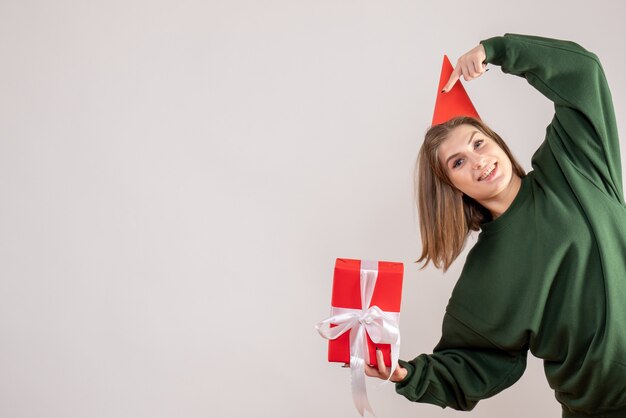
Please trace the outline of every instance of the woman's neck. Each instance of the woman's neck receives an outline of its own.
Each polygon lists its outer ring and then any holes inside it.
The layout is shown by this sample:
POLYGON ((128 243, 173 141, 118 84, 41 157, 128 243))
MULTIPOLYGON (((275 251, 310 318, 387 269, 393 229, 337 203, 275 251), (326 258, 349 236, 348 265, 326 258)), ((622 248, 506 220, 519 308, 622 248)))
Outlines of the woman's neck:
POLYGON ((511 205, 518 193, 521 187, 522 179, 514 173, 508 186, 497 196, 485 202, 478 202, 489 210, 492 215, 493 219, 495 219, 502 215, 511 205))

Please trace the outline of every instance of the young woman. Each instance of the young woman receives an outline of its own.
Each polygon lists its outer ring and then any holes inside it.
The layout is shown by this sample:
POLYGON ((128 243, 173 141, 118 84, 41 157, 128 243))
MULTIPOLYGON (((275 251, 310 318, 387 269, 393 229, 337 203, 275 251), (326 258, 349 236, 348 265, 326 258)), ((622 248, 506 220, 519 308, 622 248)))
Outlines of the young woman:
MULTIPOLYGON (((466 410, 472 409, 480 399, 490 397, 515 383, 525 371, 527 351, 544 360, 545 372, 566 417, 626 417, 626 208, 624 204, 619 143, 610 92, 598 58, 575 43, 520 35, 507 35, 486 40, 460 58, 444 90, 449 90, 461 75, 468 81, 484 74, 486 62, 501 66, 502 71, 523 77, 555 105, 555 114, 543 142, 532 158, 532 171, 526 175, 499 136, 480 121, 472 118, 458 118, 430 128, 418 158, 418 200, 423 250, 420 260, 446 270, 459 254, 470 230, 481 230, 475 246, 471 250, 446 309, 441 340, 430 355, 423 354, 408 362, 401 361, 390 379, 396 382, 396 391, 413 401, 466 410)), ((367 375, 383 378, 390 376, 381 358, 379 369, 367 368, 367 375)))

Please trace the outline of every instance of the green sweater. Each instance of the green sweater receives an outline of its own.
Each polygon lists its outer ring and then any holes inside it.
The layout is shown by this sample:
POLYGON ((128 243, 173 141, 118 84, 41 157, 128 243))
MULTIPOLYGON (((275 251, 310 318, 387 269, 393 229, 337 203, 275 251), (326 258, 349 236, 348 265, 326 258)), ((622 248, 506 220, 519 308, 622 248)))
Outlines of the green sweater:
POLYGON ((503 72, 523 77, 555 105, 555 115, 547 129, 546 138, 532 158, 533 171, 524 178, 520 191, 507 211, 498 218, 483 225, 477 242, 469 254, 446 310, 441 338, 432 355, 423 354, 409 362, 400 361, 408 370, 408 376, 396 385, 396 391, 411 400, 464 410, 471 410, 478 401, 496 394, 516 382, 525 371, 527 351, 544 360, 545 374, 563 408, 563 416, 575 417, 601 414, 606 417, 626 417, 626 208, 623 197, 619 143, 611 98, 603 70, 596 56, 575 43, 511 34, 482 41, 489 63, 500 65, 503 72))

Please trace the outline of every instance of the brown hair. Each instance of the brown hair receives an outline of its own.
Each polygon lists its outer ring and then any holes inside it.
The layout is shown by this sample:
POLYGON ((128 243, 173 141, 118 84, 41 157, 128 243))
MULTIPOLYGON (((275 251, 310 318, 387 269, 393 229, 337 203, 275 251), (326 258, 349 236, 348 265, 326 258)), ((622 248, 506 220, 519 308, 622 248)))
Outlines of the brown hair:
POLYGON ((485 135, 493 139, 509 158, 512 164, 513 172, 521 178, 525 177, 525 171, 515 159, 507 146, 500 136, 480 120, 470 117, 458 117, 447 122, 433 126, 428 130, 418 155, 415 170, 416 204, 418 209, 422 246, 422 254, 417 262, 424 261, 423 269, 429 262, 446 271, 462 250, 470 231, 478 231, 482 223, 492 220, 492 215, 488 210, 473 199, 459 191, 452 183, 438 157, 439 145, 448 138, 452 130, 461 125, 465 124, 473 126, 485 135))

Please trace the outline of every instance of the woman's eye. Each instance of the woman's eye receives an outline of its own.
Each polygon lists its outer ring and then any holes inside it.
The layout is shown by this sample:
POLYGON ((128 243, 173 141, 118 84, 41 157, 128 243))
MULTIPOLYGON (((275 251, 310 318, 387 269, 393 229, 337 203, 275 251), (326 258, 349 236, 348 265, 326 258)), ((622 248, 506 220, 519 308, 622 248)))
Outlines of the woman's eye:
POLYGON ((456 168, 460 166, 462 164, 463 160, 462 159, 458 159, 454 161, 453 164, 452 168, 456 168))
POLYGON ((482 145, 483 141, 484 140, 478 140, 474 142, 474 147, 475 149, 478 148, 482 145))

